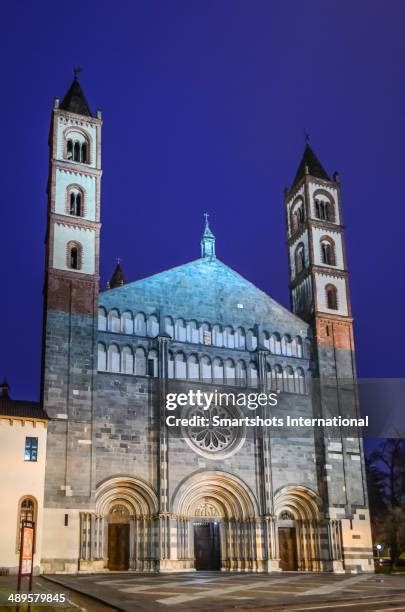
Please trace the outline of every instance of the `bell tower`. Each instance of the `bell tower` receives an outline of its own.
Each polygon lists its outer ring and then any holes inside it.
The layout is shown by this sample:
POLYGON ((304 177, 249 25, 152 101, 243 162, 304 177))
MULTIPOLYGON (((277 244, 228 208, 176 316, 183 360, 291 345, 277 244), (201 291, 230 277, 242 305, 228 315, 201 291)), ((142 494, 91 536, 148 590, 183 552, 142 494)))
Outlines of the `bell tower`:
POLYGON ((44 408, 50 417, 48 441, 45 492, 45 521, 49 522, 49 543, 58 538, 52 527, 61 524, 62 513, 76 520, 73 508, 77 509, 88 501, 92 490, 92 463, 91 459, 93 398, 96 370, 95 353, 99 274, 100 203, 101 160, 101 112, 93 115, 76 75, 62 102, 55 98, 51 121, 49 140, 49 174, 47 190, 48 202, 46 241, 42 375, 42 399, 44 408))
MULTIPOLYGON (((353 326, 348 279, 348 270, 345 249, 339 175, 335 173, 331 179, 307 141, 305 149, 291 188, 284 191, 287 222, 291 307, 293 312, 308 322, 312 326, 313 344, 311 369, 312 379, 312 401, 314 417, 326 417, 359 418, 353 326)), ((345 568, 360 566, 368 572, 372 564, 371 542, 364 462, 361 436, 356 428, 350 429, 336 428, 314 428, 319 491, 324 505, 323 512, 328 521, 331 566, 324 568, 340 571, 346 555, 345 568)))

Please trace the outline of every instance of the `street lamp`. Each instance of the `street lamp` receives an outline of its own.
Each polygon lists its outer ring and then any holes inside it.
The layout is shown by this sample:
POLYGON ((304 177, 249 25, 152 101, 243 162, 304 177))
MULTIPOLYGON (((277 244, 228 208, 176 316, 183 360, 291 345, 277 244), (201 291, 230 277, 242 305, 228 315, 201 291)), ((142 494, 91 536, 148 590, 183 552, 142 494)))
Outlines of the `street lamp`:
POLYGON ((377 553, 379 562, 380 564, 380 552, 383 548, 384 547, 380 544, 378 544, 376 545, 377 553))

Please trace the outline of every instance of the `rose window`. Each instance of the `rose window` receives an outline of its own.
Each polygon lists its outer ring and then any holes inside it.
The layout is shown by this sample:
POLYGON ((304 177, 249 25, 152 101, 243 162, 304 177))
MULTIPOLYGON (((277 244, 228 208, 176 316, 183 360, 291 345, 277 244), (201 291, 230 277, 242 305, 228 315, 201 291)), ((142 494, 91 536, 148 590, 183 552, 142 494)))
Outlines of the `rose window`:
POLYGON ((193 417, 200 417, 200 420, 204 419, 205 423, 202 423, 195 426, 189 426, 183 429, 183 433, 186 441, 191 448, 202 455, 212 459, 227 457, 237 451, 243 443, 245 430, 243 426, 239 426, 224 424, 214 425, 214 417, 221 419, 231 419, 240 418, 240 413, 233 407, 231 408, 219 406, 214 406, 205 411, 199 407, 191 408, 186 415, 189 420, 193 417))

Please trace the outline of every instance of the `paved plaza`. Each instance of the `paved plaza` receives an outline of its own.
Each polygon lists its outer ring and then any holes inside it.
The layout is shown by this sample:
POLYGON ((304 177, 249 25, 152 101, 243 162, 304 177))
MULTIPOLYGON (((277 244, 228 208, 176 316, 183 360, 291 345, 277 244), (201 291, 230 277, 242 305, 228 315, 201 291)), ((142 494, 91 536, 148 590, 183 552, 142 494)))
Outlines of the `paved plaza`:
POLYGON ((405 575, 344 575, 285 572, 271 575, 255 574, 232 574, 213 572, 198 572, 177 574, 152 574, 116 573, 83 575, 52 575, 47 578, 60 584, 62 589, 72 589, 97 598, 114 609, 128 611, 175 610, 217 610, 222 612, 236 610, 282 611, 319 610, 335 611, 405 610, 405 575))

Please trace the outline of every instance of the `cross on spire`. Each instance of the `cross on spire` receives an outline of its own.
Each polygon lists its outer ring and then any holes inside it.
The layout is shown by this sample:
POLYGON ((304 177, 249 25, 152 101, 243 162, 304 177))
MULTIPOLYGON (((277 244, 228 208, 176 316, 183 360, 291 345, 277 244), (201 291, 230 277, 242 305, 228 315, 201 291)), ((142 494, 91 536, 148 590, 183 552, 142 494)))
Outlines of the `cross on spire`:
POLYGON ((73 67, 74 79, 77 80, 78 73, 82 72, 82 68, 79 66, 75 66, 73 67))
POLYGON ((203 258, 208 257, 215 258, 215 237, 210 228, 208 220, 209 215, 208 213, 204 213, 205 222, 205 226, 202 238, 200 243, 201 245, 201 255, 203 258))

